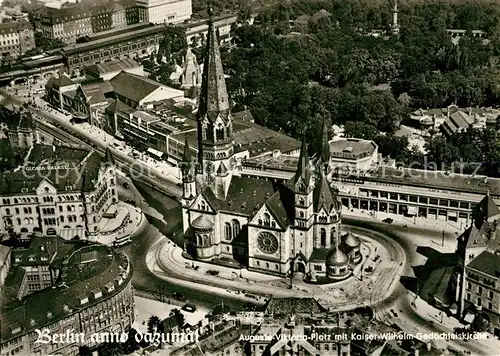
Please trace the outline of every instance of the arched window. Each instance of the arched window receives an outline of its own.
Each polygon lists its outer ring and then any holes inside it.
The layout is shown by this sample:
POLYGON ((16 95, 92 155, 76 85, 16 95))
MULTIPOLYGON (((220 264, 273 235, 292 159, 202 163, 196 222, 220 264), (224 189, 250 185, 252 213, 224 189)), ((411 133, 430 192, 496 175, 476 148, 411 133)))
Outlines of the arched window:
POLYGON ((335 243, 335 235, 336 233, 335 228, 334 226, 331 230, 330 239, 331 240, 330 243, 332 245, 336 244, 335 243))
POLYGON ((264 225, 266 226, 270 226, 270 221, 271 219, 269 214, 267 213, 265 213, 264 216, 264 225))
POLYGON ((225 239, 227 240, 231 240, 232 238, 231 231, 231 227, 230 223, 225 223, 225 239))
POLYGON ((304 218, 304 212, 302 211, 300 211, 300 217, 303 218, 304 218))
POLYGON ((299 205, 304 206, 305 204, 305 200, 302 198, 300 198, 299 201, 299 205))
POLYGON ((217 128, 216 131, 216 139, 219 140, 223 140, 224 138, 224 129, 222 128, 217 128))
POLYGON ((321 238, 321 242, 320 240, 321 246, 322 247, 326 247, 326 230, 323 228, 321 228, 320 232, 321 238))
POLYGON ((17 218, 17 225, 21 225, 21 219, 19 218, 17 218))
POLYGON ((6 208, 6 215, 10 215, 10 209, 8 208, 6 208))
POLYGON ((259 219, 258 222, 259 225, 262 225, 263 223, 262 219, 259 219))
POLYGON ((232 220, 231 224, 232 224, 233 239, 234 238, 240 233, 240 224, 238 220, 232 220))

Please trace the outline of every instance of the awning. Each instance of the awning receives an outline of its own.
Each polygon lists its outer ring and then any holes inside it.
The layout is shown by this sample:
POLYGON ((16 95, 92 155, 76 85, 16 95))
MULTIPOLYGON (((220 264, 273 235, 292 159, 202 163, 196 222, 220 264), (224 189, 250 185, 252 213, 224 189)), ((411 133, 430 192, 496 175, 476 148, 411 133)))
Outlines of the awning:
POLYGON ((417 215, 417 208, 413 206, 409 206, 407 211, 407 215, 411 215, 412 216, 417 215))
POLYGON ((147 151, 147 153, 149 153, 156 157, 161 159, 163 157, 164 153, 160 151, 156 150, 152 148, 148 148, 147 151))

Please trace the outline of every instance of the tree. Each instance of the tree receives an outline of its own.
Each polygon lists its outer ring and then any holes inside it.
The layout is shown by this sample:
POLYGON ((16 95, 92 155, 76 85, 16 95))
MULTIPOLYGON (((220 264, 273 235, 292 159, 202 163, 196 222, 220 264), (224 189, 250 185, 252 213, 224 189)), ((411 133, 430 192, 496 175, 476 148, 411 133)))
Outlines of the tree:
POLYGON ((149 333, 151 333, 156 332, 161 321, 158 316, 154 315, 152 315, 148 320, 147 325, 147 329, 149 333))
POLYGON ((164 55, 168 63, 173 64, 177 63, 181 63, 182 59, 185 54, 186 50, 188 46, 187 42, 186 31, 184 27, 176 26, 172 26, 170 25, 165 27, 165 30, 163 34, 164 37, 160 43, 157 56, 158 56, 158 61, 159 63, 164 55))
POLYGON ((184 314, 178 309, 176 308, 172 310, 171 311, 169 315, 171 316, 175 316, 176 321, 179 326, 182 327, 184 326, 185 322, 185 318, 184 314))
POLYGON ((79 349, 79 356, 92 356, 92 352, 88 346, 80 346, 79 349))
POLYGON ((120 356, 124 354, 123 349, 123 344, 115 342, 111 342, 113 343, 105 343, 98 347, 97 351, 99 356, 120 356))
POLYGON ((484 313, 478 313, 470 325, 470 330, 474 332, 484 332, 489 331, 490 327, 490 321, 488 316, 484 313))
POLYGON ((127 340, 123 345, 123 350, 125 354, 129 354, 139 349, 140 347, 139 343, 137 342, 135 337, 136 337, 137 332, 134 328, 130 328, 128 332, 128 336, 127 340))

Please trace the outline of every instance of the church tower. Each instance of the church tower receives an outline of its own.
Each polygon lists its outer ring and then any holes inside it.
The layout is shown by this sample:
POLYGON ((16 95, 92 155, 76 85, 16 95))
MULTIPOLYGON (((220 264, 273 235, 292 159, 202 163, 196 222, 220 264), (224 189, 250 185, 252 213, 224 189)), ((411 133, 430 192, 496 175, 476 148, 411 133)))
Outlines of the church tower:
POLYGON ((207 39, 207 48, 204 63, 199 107, 197 116, 198 130, 198 173, 200 182, 205 186, 210 186, 217 198, 224 199, 228 191, 235 162, 234 157, 232 118, 220 53, 216 29, 210 15, 207 39))
POLYGON ((184 145, 184 149, 183 158, 181 163, 181 167, 183 188, 183 198, 185 202, 191 202, 197 194, 196 188, 195 171, 195 161, 191 154, 189 145, 187 137, 186 137, 184 145))
POLYGON ((184 233, 189 226, 189 208, 197 194, 196 181, 196 164, 195 157, 192 156, 191 153, 187 137, 186 137, 184 145, 184 149, 183 158, 180 166, 182 175, 182 180, 183 192, 182 197, 183 223, 184 233))
POLYGON ((310 256, 313 248, 313 227, 314 219, 313 202, 314 180, 314 176, 308 155, 305 142, 303 142, 299 159, 297 172, 293 179, 294 199, 294 225, 293 229, 294 239, 294 253, 301 253, 306 256, 310 256))

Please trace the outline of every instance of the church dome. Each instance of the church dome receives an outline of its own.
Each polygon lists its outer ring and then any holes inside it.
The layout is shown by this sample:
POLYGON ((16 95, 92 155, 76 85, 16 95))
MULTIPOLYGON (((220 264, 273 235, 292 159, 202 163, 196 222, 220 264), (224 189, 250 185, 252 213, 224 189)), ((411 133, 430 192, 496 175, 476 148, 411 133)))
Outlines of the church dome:
POLYGON ((212 228, 213 226, 213 221, 205 215, 201 215, 192 222, 192 224, 191 224, 194 229, 205 229, 212 228))
POLYGON ((344 241, 344 243, 350 247, 357 247, 360 245, 360 241, 359 238, 354 235, 349 231, 344 241))
POLYGON ((339 249, 334 247, 328 254, 327 256, 326 263, 327 266, 343 266, 348 264, 349 259, 347 255, 339 249))

